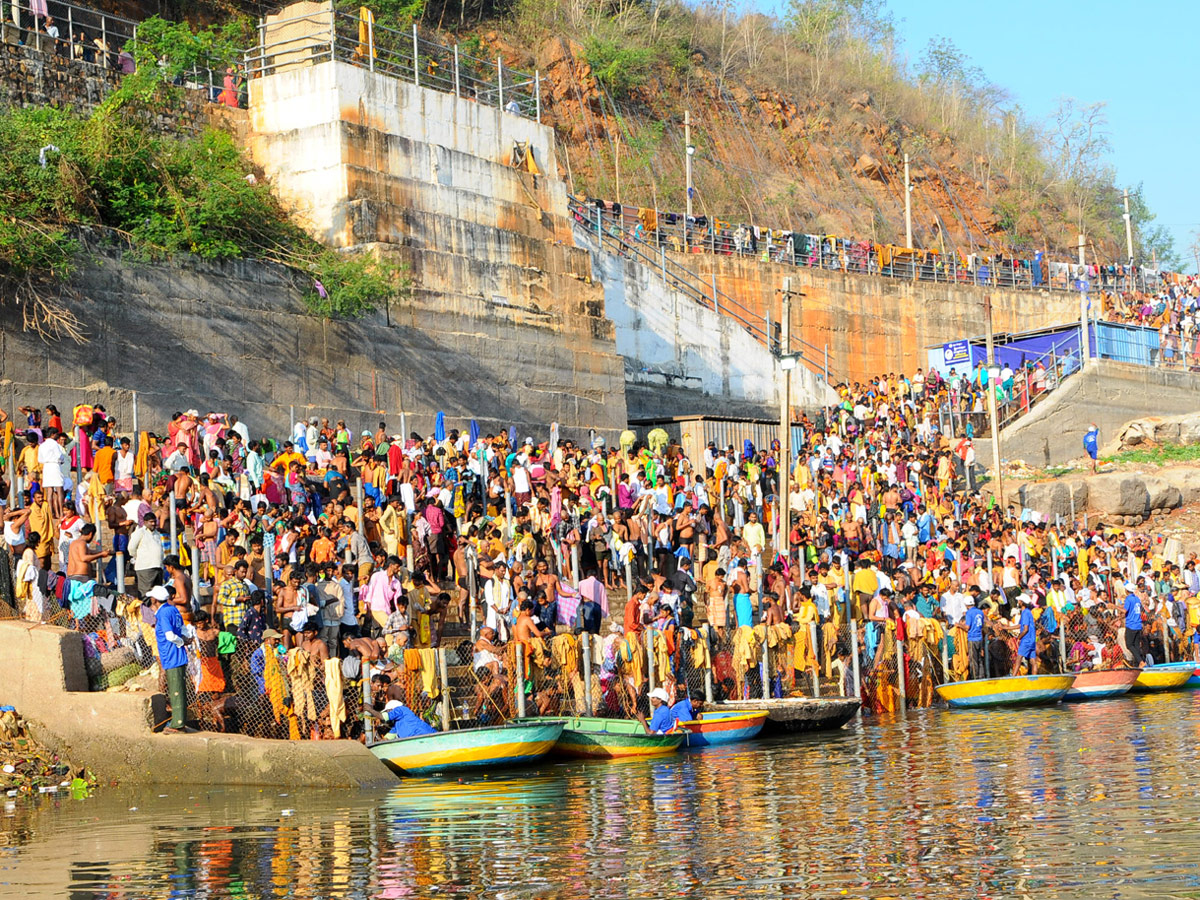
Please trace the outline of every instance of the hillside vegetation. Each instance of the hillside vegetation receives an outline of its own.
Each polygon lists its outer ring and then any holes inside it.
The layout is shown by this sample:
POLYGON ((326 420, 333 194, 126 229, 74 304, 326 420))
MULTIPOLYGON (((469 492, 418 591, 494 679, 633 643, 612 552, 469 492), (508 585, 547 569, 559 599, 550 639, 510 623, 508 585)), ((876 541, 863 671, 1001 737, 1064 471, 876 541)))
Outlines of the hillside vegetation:
MULTIPOLYGON (((683 111, 693 116, 695 211, 728 220, 899 243, 904 241, 903 156, 911 156, 914 244, 948 250, 1029 254, 1041 249, 1073 260, 1079 234, 1085 235, 1089 260, 1125 261, 1121 190, 1114 182, 1104 105, 1063 98, 1048 120, 1033 120, 945 36, 922 48, 908 48, 884 0, 784 0, 779 15, 768 15, 725 0, 690 3, 666 0, 378 0, 369 4, 379 25, 406 28, 415 20, 430 38, 462 43, 466 51, 486 58, 499 52, 511 66, 542 71, 544 115, 559 130, 561 172, 578 194, 679 210, 685 206, 683 111)), ((1137 186, 1131 190, 1136 262, 1177 263, 1167 230, 1156 226, 1137 186)), ((175 4, 183 14, 210 21, 223 15, 260 15, 269 5, 251 0, 175 4)), ((108 7, 133 15, 164 0, 109 0, 108 7)), ((361 0, 336 0, 339 7, 356 13, 361 0)))

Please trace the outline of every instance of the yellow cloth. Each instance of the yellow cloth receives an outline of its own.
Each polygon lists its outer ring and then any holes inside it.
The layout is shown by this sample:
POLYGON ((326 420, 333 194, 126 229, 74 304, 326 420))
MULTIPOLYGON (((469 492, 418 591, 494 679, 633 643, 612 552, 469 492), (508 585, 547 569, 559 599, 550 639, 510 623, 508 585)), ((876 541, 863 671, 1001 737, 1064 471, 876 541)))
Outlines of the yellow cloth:
MULTIPOLYGON (((437 699, 440 695, 440 680, 437 676, 439 671, 437 650, 429 648, 423 648, 415 651, 419 659, 419 672, 422 682, 422 691, 431 699, 437 699)), ((408 651, 406 651, 406 665, 408 661, 408 651)))
POLYGON ((360 6, 359 13, 358 46, 355 52, 356 59, 373 59, 376 55, 373 37, 374 17, 372 12, 367 6, 360 6))
POLYGON ((969 676, 969 652, 967 633, 958 627, 952 630, 953 642, 953 654, 950 661, 951 673, 954 681, 966 680, 969 676))
POLYGON ((324 683, 328 699, 330 724, 334 739, 341 737, 341 729, 347 718, 344 696, 341 662, 337 658, 326 659, 324 666, 324 683))
POLYGON ((270 702, 276 723, 282 723, 285 710, 285 689, 283 675, 276 652, 264 643, 263 645, 264 669, 263 677, 267 696, 270 702))
POLYGON ((313 661, 309 653, 301 648, 295 648, 289 651, 287 672, 292 687, 293 709, 297 717, 302 717, 311 723, 316 720, 318 712, 316 708, 314 692, 315 676, 313 661))
POLYGON ((794 635, 793 668, 797 671, 818 671, 818 661, 815 648, 812 643, 812 634, 808 624, 803 624, 794 635))
POLYGON ((691 651, 691 659, 693 668, 703 671, 711 667, 711 652, 709 643, 705 636, 697 633, 691 651))
POLYGON ((656 684, 663 685, 672 673, 671 657, 665 635, 661 631, 653 630, 649 633, 653 634, 652 642, 655 671, 656 684))
POLYGON ((624 664, 623 671, 630 679, 633 687, 639 687, 645 681, 645 655, 643 647, 636 633, 625 636, 618 650, 618 659, 624 664))
POLYGON ((759 658, 759 639, 752 627, 743 625, 734 632, 732 667, 737 675, 744 675, 752 666, 757 665, 759 658))

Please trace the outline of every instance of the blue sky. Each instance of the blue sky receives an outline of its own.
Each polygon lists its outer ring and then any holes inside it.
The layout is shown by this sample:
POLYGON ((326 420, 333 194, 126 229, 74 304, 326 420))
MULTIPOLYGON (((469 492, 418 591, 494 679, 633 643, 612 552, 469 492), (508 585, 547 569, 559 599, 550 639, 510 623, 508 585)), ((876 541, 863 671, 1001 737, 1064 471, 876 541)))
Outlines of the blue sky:
POLYGON ((996 84, 1007 90, 1032 118, 1042 119, 1054 109, 1060 96, 1073 96, 1082 103, 1106 101, 1113 161, 1122 187, 1144 182, 1147 201, 1157 216, 1156 224, 1169 225, 1188 272, 1196 267, 1190 247, 1200 222, 1200 188, 1194 166, 1200 144, 1200 117, 1196 112, 1196 43, 1200 35, 1200 1, 1146 0, 1136 3, 1009 0, 1002 4, 942 0, 892 1, 888 4, 911 66, 915 66, 930 38, 948 36, 996 84))

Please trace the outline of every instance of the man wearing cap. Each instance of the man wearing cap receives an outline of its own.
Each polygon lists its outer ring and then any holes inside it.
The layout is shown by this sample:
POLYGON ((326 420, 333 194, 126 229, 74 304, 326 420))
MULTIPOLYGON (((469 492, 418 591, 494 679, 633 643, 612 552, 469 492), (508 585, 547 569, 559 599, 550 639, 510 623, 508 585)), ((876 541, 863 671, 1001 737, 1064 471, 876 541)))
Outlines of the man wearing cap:
POLYGON ((142 526, 135 530, 129 541, 128 551, 133 564, 138 593, 145 597, 152 588, 162 584, 163 552, 162 540, 158 532, 158 520, 154 513, 148 513, 143 517, 142 526))
POLYGON ((652 713, 648 724, 639 710, 637 715, 649 734, 664 734, 672 730, 675 726, 675 718, 670 706, 670 697, 664 688, 658 687, 649 693, 649 700, 652 713))
POLYGON ((184 733, 190 731, 186 725, 187 706, 186 695, 187 653, 185 648, 193 639, 184 635, 184 624, 182 616, 177 608, 168 602, 169 594, 166 588, 157 584, 146 593, 155 616, 155 634, 159 660, 166 680, 171 711, 170 726, 163 730, 168 733, 184 733))

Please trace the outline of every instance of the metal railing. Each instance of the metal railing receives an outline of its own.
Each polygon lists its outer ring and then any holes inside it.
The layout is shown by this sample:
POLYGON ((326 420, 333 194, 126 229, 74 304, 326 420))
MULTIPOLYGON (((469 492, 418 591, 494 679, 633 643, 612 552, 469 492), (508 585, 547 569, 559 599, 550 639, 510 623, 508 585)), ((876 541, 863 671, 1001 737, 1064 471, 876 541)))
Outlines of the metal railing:
POLYGON ((280 20, 260 20, 258 45, 244 54, 243 63, 248 77, 263 77, 292 68, 333 60, 345 62, 409 82, 500 109, 541 122, 540 74, 520 71, 506 66, 501 57, 488 61, 462 53, 458 45, 447 46, 422 38, 416 25, 408 32, 377 25, 371 16, 362 17, 346 12, 334 11, 280 20))
MULTIPOLYGON (((1005 258, 997 262, 983 256, 961 263, 956 253, 944 254, 930 250, 917 251, 832 236, 809 235, 777 229, 754 229, 708 217, 688 217, 682 214, 609 203, 602 208, 590 202, 613 227, 625 233, 631 243, 646 243, 682 252, 745 257, 805 268, 878 276, 913 281, 1030 290, 1077 291, 1078 267, 1071 264, 1050 263, 1045 281, 1034 277, 1031 261, 1005 258)), ((1110 274, 1105 266, 1095 279, 1103 289, 1125 291, 1156 289, 1160 282, 1157 270, 1116 267, 1119 271, 1110 274)))
MULTIPOLYGON (((11 18, 0 19, 0 36, 13 29, 24 45, 38 52, 63 59, 75 65, 124 74, 134 71, 135 61, 131 46, 136 42, 139 23, 133 20, 58 0, 47 0, 45 16, 27 3, 4 4, 11 18), (56 38, 49 28, 54 28, 58 33, 56 38)), ((244 79, 232 69, 236 59, 226 63, 210 60, 208 66, 195 65, 172 79, 173 84, 187 89, 203 91, 210 102, 246 107, 246 93, 244 79)))
MULTIPOLYGON (((715 273, 707 279, 669 257, 666 243, 659 242, 655 253, 646 242, 630 239, 617 223, 606 220, 601 210, 574 197, 568 196, 568 207, 575 220, 596 235, 602 249, 607 245, 623 257, 635 259, 657 274, 668 287, 684 294, 698 303, 732 319, 772 352, 779 351, 778 323, 773 323, 769 312, 761 316, 719 289, 715 273)), ((789 340, 794 352, 799 352, 805 365, 816 373, 824 375, 824 348, 818 348, 792 334, 789 340)))

